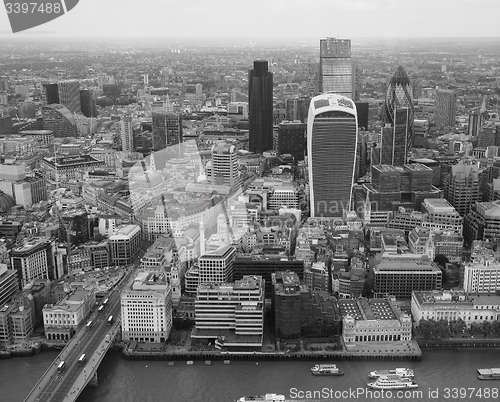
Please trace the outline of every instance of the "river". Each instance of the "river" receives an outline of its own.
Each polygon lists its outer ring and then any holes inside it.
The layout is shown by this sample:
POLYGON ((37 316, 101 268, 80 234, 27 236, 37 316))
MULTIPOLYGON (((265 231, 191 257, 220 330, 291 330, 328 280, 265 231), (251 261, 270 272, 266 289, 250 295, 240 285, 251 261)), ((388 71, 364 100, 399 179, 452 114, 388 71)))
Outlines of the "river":
MULTIPOLYGON (((421 362, 360 361, 336 362, 345 373, 343 377, 317 377, 311 375, 309 369, 315 362, 245 361, 232 361, 230 365, 225 365, 220 361, 214 361, 211 366, 197 360, 193 366, 188 366, 179 360, 174 367, 169 367, 166 361, 130 361, 123 359, 120 353, 109 351, 98 370, 98 388, 85 388, 77 402, 231 402, 242 396, 269 393, 282 393, 290 400, 325 401, 475 401, 499 400, 500 381, 481 381, 477 379, 477 368, 500 367, 500 349, 491 351, 425 352, 421 362), (413 394, 401 395, 374 394, 366 395, 367 374, 374 369, 391 368, 396 366, 411 367, 415 372, 415 379, 420 388, 405 391, 413 394)), ((22 401, 58 353, 45 351, 32 357, 0 360, 0 402, 22 401)))

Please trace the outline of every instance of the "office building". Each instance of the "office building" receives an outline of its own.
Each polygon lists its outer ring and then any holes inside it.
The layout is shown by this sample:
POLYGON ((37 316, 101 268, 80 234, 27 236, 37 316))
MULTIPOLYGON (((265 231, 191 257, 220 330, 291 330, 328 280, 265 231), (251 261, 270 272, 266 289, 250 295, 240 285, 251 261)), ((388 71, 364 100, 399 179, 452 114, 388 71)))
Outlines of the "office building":
POLYGON ((33 333, 33 328, 32 309, 28 306, 26 306, 24 300, 20 299, 21 300, 14 300, 10 303, 5 305, 0 305, 0 346, 6 346, 12 343, 18 343, 22 344, 30 341, 30 338, 33 333))
POLYGON ((65 209, 60 212, 59 240, 66 243, 69 239, 69 243, 76 246, 86 243, 90 238, 89 221, 87 211, 83 208, 73 208, 69 209, 65 209))
POLYGON ((291 98, 285 100, 285 105, 286 121, 299 121, 303 123, 307 123, 308 112, 310 107, 311 97, 307 96, 291 98))
POLYGON ((466 293, 495 294, 500 290, 500 262, 491 256, 485 255, 479 255, 474 257, 471 261, 465 264, 464 271, 464 278, 463 287, 466 293))
POLYGON ((436 88, 434 107, 434 123, 438 126, 444 127, 442 126, 454 127, 455 125, 456 114, 457 104, 457 94, 452 90, 448 90, 436 88))
POLYGON ((105 162, 94 158, 89 155, 70 155, 72 156, 56 157, 51 157, 43 158, 40 162, 40 167, 46 179, 53 180, 57 182, 73 180, 84 179, 85 173, 105 166, 105 162))
POLYGON ((435 263, 425 257, 417 258, 413 255, 405 256, 399 256, 383 257, 379 263, 373 267, 374 281, 374 292, 376 295, 389 296, 393 296, 399 299, 410 299, 412 290, 441 290, 442 280, 442 273, 435 263))
POLYGON ((265 292, 267 297, 270 297, 272 290, 272 273, 280 271, 289 271, 295 273, 299 279, 302 279, 304 274, 304 261, 293 257, 286 257, 277 255, 261 254, 255 254, 250 255, 238 254, 233 264, 233 280, 239 280, 246 276, 250 276, 254 275, 261 276, 265 282, 265 292))
POLYGON ((307 286, 301 285, 297 274, 289 271, 285 272, 281 271, 272 274, 272 284, 273 288, 272 299, 272 309, 274 314, 275 330, 275 337, 282 339, 296 339, 300 337, 314 337, 331 336, 336 334, 340 335, 341 321, 340 312, 337 306, 336 299, 331 297, 328 293, 324 292, 310 291, 307 286))
POLYGON ((445 180, 444 187, 444 196, 457 211, 462 216, 469 212, 470 208, 476 202, 481 202, 480 185, 480 180, 479 169, 477 165, 468 165, 464 163, 459 163, 451 167, 451 172, 445 180))
POLYGON ((109 244, 111 253, 111 257, 113 265, 127 265, 132 263, 137 256, 141 245, 141 228, 137 225, 130 224, 119 227, 114 234, 109 237, 109 244))
POLYGON ((179 144, 183 142, 182 120, 182 116, 180 113, 155 109, 152 113, 152 140, 153 150, 158 151, 167 148, 168 151, 171 151, 179 156, 180 152, 179 144))
POLYGON ((138 273, 131 287, 124 290, 121 294, 121 316, 122 336, 125 341, 150 342, 162 343, 168 340, 172 327, 173 322, 172 313, 172 290, 171 285, 165 273, 151 272, 147 272, 138 273))
POLYGON ((492 202, 477 202, 472 205, 471 209, 464 219, 464 235, 467 241, 471 242, 474 240, 494 241, 500 237, 500 201, 496 201, 492 202))
POLYGON ((195 327, 191 334, 192 342, 215 342, 217 348, 224 348, 229 350, 237 348, 255 349, 260 351, 263 339, 264 315, 264 280, 259 276, 246 276, 232 283, 212 284, 201 284, 198 288, 195 303, 195 327))
POLYGON ((444 290, 442 291, 418 291, 412 292, 411 307, 412 314, 415 324, 418 325, 421 319, 438 321, 445 320, 450 323, 461 319, 469 329, 472 323, 481 324, 486 321, 493 322, 500 319, 500 295, 471 295, 462 290, 444 290))
POLYGON ((292 155, 296 162, 304 160, 307 144, 306 140, 307 124, 297 120, 295 121, 284 121, 279 124, 278 133, 278 138, 277 151, 279 155, 288 154, 292 155))
POLYGON ((7 265, 0 263, 0 306, 2 306, 6 303, 8 303, 17 292, 19 288, 18 274, 16 270, 11 270, 7 269, 7 265))
POLYGON ((421 209, 425 216, 422 226, 438 230, 451 231, 458 233, 462 233, 463 229, 463 219, 457 211, 446 199, 440 198, 435 198, 433 199, 424 199, 421 205, 421 209))
POLYGON ((254 68, 250 70, 248 75, 249 87, 249 151, 260 154, 273 149, 273 75, 268 69, 268 62, 264 60, 254 61, 254 68))
POLYGON ((219 185, 224 185, 233 188, 240 184, 240 180, 238 166, 238 156, 236 146, 223 142, 218 143, 213 145, 211 152, 210 180, 212 184, 219 185))
POLYGON ((22 287, 36 279, 49 279, 53 280, 59 278, 61 274, 60 270, 57 265, 56 258, 56 243, 55 238, 43 237, 33 237, 24 238, 21 242, 15 244, 11 252, 10 259, 12 268, 17 271, 17 275, 20 281, 22 287))
POLYGON ((43 129, 53 131, 55 138, 74 137, 78 137, 78 131, 75 119, 68 108, 61 104, 52 104, 42 107, 42 113, 43 129))
POLYGON ((352 196, 352 186, 354 181, 358 131, 356 108, 354 102, 344 96, 333 94, 324 94, 312 98, 308 117, 307 134, 307 146, 311 217, 317 217, 342 216, 343 212, 351 210, 352 196))
POLYGON ((122 151, 127 152, 133 152, 133 125, 131 116, 123 116, 121 122, 121 135, 122 147, 122 151))
POLYGON ((79 82, 75 80, 69 81, 62 81, 58 83, 59 103, 66 107, 73 113, 81 113, 80 92, 80 87, 79 82))
POLYGON ((97 117, 97 113, 96 106, 93 95, 93 91, 90 89, 82 89, 84 90, 80 90, 80 95, 81 113, 85 116, 90 118, 91 117, 97 117))
POLYGON ((358 299, 343 299, 339 300, 339 306, 343 319, 343 323, 342 336, 347 349, 358 344, 366 344, 375 343, 384 345, 386 347, 392 343, 399 342, 407 342, 412 340, 412 324, 411 317, 407 314, 402 312, 390 298, 380 298, 370 299, 360 298, 358 299))
POLYGON ((227 283, 233 281, 233 266, 236 255, 236 248, 229 246, 224 246, 215 251, 201 255, 198 259, 199 275, 199 284, 210 283, 227 283))
POLYGON ((13 128, 12 122, 12 118, 9 116, 0 116, 0 135, 9 135, 14 133, 13 128))
POLYGON ((58 85, 57 83, 54 83, 50 84, 43 84, 43 89, 44 103, 43 101, 44 106, 47 105, 56 104, 60 104, 59 93, 58 85))
POLYGON ((327 93, 329 92, 341 95, 354 100, 356 87, 356 75, 353 67, 353 63, 351 57, 351 39, 338 39, 329 37, 320 41, 320 61, 319 84, 319 89, 320 93, 327 93))

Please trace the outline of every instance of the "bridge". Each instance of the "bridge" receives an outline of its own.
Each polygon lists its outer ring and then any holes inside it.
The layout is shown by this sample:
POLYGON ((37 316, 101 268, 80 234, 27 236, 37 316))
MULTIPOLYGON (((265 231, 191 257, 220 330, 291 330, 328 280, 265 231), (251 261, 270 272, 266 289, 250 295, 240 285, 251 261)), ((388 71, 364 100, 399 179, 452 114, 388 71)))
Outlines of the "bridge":
POLYGON ((88 330, 85 326, 78 331, 59 354, 24 400, 26 402, 74 402, 88 383, 97 384, 97 370, 108 349, 112 344, 114 339, 120 328, 120 315, 121 311, 120 298, 121 291, 129 281, 133 273, 135 278, 136 268, 128 272, 108 295, 108 301, 101 314, 96 307, 88 319, 93 321, 93 325, 88 330), (66 362, 63 369, 58 370, 58 366, 62 361, 66 362), (87 356, 84 362, 78 362, 83 353, 87 356), (110 316, 114 317, 113 323, 107 322, 110 316))

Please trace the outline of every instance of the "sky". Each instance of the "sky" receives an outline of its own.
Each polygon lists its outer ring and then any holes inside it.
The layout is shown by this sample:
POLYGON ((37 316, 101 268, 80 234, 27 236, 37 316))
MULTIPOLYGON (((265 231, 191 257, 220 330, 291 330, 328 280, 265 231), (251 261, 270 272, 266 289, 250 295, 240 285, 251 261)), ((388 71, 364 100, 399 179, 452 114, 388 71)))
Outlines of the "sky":
MULTIPOLYGON (((340 38, 399 38, 454 37, 500 37, 498 18, 500 14, 500 0, 494 0, 247 0, 80 0, 77 6, 67 14, 45 24, 22 33, 11 34, 6 8, 0 3, 0 38, 21 36, 80 37, 135 37, 184 38, 317 38, 330 36, 340 38)), ((30 0, 9 0, 13 2, 30 0)))

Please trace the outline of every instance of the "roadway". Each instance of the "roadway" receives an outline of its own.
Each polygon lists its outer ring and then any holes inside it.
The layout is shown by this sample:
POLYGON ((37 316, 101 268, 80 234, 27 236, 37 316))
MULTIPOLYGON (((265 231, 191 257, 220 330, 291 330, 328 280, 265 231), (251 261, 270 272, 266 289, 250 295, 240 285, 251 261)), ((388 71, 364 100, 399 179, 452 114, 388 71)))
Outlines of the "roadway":
POLYGON ((102 313, 98 313, 99 302, 95 304, 90 316, 84 321, 93 320, 94 324, 88 331, 84 324, 68 343, 25 399, 25 402, 51 402, 75 400, 80 392, 96 373, 98 365, 112 342, 119 325, 119 319, 121 312, 120 294, 123 289, 130 281, 131 275, 135 276, 137 269, 130 269, 117 285, 107 294, 108 302, 102 313), (61 361, 65 361, 65 367, 61 372, 57 372, 57 366, 61 361), (87 357, 82 365, 78 365, 78 360, 84 352, 87 357), (108 326, 108 318, 111 314, 113 318, 113 324, 108 326), (83 378, 85 383, 74 384, 83 378))

